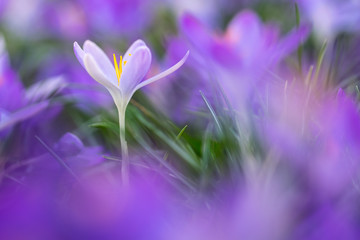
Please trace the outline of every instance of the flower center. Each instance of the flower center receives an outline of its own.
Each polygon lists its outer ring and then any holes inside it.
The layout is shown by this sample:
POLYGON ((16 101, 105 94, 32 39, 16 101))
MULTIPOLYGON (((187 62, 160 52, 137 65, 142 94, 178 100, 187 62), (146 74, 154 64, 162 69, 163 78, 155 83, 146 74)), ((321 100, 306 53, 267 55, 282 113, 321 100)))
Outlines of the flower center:
MULTIPOLYGON (((118 85, 120 85, 120 79, 122 74, 122 70, 123 66, 125 66, 127 62, 128 61, 123 61, 123 59, 121 55, 120 58, 119 64, 117 63, 116 56, 117 55, 113 54, 114 60, 114 64, 115 68, 118 81, 118 85)), ((128 55, 131 56, 131 54, 128 55)))

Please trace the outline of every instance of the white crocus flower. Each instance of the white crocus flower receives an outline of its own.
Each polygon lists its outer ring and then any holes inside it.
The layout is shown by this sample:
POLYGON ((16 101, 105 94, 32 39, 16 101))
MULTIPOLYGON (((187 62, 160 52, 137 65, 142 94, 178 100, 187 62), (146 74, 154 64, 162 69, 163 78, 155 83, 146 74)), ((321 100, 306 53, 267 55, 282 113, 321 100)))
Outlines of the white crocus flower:
POLYGON ((126 108, 133 94, 139 89, 172 73, 181 67, 187 59, 189 52, 177 63, 175 65, 161 73, 148 79, 143 81, 143 79, 149 70, 151 62, 151 53, 149 49, 142 40, 138 40, 133 43, 124 55, 124 59, 120 59, 119 66, 114 56, 114 66, 105 53, 94 43, 88 40, 86 40, 82 49, 76 41, 74 44, 74 50, 76 57, 92 78, 104 86, 110 93, 118 110, 119 116, 120 136, 123 162, 122 171, 124 184, 127 184, 128 180, 128 158, 127 145, 125 139, 125 114, 126 108))

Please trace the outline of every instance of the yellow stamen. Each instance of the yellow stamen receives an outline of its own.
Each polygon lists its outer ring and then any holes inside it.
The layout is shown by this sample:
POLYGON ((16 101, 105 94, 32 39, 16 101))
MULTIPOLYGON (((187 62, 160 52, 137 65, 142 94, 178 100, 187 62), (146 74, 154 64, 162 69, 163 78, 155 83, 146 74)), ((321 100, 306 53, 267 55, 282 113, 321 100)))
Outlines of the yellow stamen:
MULTIPOLYGON (((124 67, 126 65, 127 61, 124 61, 124 67)), ((131 56, 131 54, 128 55, 131 56)))
POLYGON ((122 74, 122 65, 123 59, 121 55, 120 57, 119 68, 120 78, 122 74))
MULTIPOLYGON (((116 58, 115 54, 113 54, 114 60, 114 64, 115 68, 118 81, 118 85, 120 85, 120 81, 121 73, 120 73, 116 58)), ((120 64, 121 66, 121 62, 120 60, 120 64)))
MULTIPOLYGON (((124 61, 124 64, 123 61, 122 56, 120 56, 120 60, 118 65, 115 54, 113 54, 114 60, 114 64, 117 77, 118 81, 118 85, 120 85, 120 80, 122 73, 122 69, 123 65, 125 66, 127 62, 128 61, 124 61)), ((131 54, 128 55, 131 56, 131 54)))

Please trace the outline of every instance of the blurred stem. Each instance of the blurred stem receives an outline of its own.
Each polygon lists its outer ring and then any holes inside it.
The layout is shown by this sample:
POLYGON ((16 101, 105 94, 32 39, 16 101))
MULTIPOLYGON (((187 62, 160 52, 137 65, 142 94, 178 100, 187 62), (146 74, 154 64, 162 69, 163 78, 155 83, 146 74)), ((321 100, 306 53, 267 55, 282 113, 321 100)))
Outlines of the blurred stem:
POLYGON ((129 184, 129 160, 127 143, 125 137, 125 117, 126 107, 118 109, 119 117, 120 141, 122 154, 122 169, 121 167, 122 181, 124 186, 128 186, 129 184))

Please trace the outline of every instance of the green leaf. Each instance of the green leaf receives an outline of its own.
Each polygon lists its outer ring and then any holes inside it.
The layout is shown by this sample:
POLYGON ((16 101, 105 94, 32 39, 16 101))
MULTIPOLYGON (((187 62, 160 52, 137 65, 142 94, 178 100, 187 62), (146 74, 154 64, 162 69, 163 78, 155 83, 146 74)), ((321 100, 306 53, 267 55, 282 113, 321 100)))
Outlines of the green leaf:
POLYGON ((318 80, 318 79, 322 65, 326 51, 327 47, 327 41, 324 41, 324 42, 320 50, 318 60, 317 58, 316 71, 314 81, 314 86, 315 86, 318 80))
POLYGON ((205 96, 202 92, 201 90, 200 93, 203 99, 211 114, 220 132, 221 133, 222 133, 222 129, 219 121, 216 115, 214 110, 205 96))
POLYGON ((163 144, 167 145, 170 149, 194 168, 194 169, 199 170, 200 168, 199 164, 199 160, 197 156, 189 145, 180 141, 176 141, 176 137, 175 136, 171 137, 167 135, 163 132, 161 131, 155 126, 140 115, 137 115, 138 119, 142 125, 149 129, 153 135, 160 139, 163 144))
POLYGON ((104 122, 100 122, 89 124, 89 127, 96 128, 101 128, 108 129, 115 133, 115 134, 119 135, 119 131, 120 131, 118 124, 112 123, 114 122, 102 121, 104 122))

